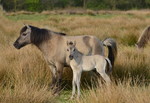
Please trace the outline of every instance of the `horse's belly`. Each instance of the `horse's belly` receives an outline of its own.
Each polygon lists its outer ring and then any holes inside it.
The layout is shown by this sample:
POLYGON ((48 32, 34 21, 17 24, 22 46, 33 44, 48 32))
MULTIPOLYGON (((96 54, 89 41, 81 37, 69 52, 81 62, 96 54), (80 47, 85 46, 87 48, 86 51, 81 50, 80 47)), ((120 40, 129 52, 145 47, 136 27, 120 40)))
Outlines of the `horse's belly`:
POLYGON ((82 67, 83 71, 90 71, 94 69, 95 67, 90 63, 86 63, 88 64, 84 64, 82 67))

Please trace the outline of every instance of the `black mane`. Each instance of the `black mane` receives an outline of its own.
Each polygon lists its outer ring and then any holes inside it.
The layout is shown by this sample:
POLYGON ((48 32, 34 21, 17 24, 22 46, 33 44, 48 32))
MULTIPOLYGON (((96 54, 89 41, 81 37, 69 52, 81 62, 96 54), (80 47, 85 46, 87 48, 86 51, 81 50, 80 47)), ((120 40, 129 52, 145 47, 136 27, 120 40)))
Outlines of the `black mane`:
POLYGON ((40 44, 44 41, 48 40, 50 38, 49 31, 50 30, 45 29, 41 29, 33 26, 29 26, 31 27, 31 43, 36 44, 34 45, 39 45, 40 44))
MULTIPOLYGON (((59 35, 65 36, 67 34, 64 33, 54 32, 47 29, 35 27, 30 25, 29 26, 31 29, 31 43, 34 43, 32 44, 38 45, 42 43, 42 42, 47 40, 50 39, 51 35, 50 36, 51 32, 52 32, 59 35)), ((25 30, 26 32, 27 27, 25 26, 21 29, 20 33, 24 32, 25 30)))
POLYGON ((54 32, 54 33, 59 35, 66 36, 66 34, 64 33, 58 32, 54 32))

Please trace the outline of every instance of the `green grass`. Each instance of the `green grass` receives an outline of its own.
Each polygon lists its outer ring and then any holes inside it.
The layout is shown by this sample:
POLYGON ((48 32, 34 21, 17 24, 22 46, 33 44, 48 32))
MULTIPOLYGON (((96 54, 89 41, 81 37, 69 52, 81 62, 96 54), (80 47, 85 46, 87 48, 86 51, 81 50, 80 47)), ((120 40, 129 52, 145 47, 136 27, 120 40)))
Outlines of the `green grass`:
POLYGON ((72 103, 70 102, 74 103, 70 100, 71 90, 63 90, 63 92, 61 92, 60 96, 57 97, 56 100, 57 103, 72 103))
POLYGON ((34 14, 30 15, 24 14, 18 14, 20 15, 16 15, 6 16, 7 18, 15 21, 20 20, 34 20, 32 21, 44 20, 48 18, 48 15, 34 14))
POLYGON ((20 14, 18 15, 7 15, 6 17, 11 20, 15 21, 22 20, 29 20, 33 21, 46 20, 50 17, 55 17, 59 18, 64 17, 80 17, 78 16, 82 17, 86 17, 87 15, 87 17, 102 18, 103 18, 107 19, 112 18, 120 15, 114 14, 102 14, 94 15, 96 16, 86 14, 82 15, 70 15, 66 14, 60 15, 48 15, 50 14, 46 15, 42 14, 43 15, 39 14, 20 14))

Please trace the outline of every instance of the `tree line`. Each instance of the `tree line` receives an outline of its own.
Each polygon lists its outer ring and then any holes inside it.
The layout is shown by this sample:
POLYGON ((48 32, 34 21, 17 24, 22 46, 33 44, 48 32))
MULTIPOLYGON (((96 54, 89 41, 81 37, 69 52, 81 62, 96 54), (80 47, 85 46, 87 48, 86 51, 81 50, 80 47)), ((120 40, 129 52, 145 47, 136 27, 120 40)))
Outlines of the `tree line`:
POLYGON ((121 10, 138 9, 149 9, 150 7, 150 0, 0 0, 0 4, 1 4, 4 10, 9 11, 17 11, 21 10, 32 11, 40 11, 38 12, 45 10, 49 10, 65 8, 74 7, 78 7, 82 8, 87 9, 102 10, 100 9, 116 10, 114 9, 121 10))

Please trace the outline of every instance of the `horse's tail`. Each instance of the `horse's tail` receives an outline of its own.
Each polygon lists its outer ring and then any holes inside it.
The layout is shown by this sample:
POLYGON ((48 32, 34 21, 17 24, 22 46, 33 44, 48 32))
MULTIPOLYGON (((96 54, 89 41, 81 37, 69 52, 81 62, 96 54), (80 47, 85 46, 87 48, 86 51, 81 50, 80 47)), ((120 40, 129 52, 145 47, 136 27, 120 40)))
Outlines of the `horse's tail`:
POLYGON ((150 26, 149 26, 147 27, 146 27, 140 36, 136 44, 135 45, 139 48, 144 48, 146 44, 147 44, 149 39, 150 39, 150 31, 149 33, 150 29, 150 26))
POLYGON ((115 40, 111 38, 105 38, 107 39, 103 40, 103 45, 108 47, 108 57, 111 62, 112 67, 113 69, 115 58, 116 60, 117 54, 117 44, 115 40))
MULTIPOLYGON (((112 68, 111 61, 107 58, 105 58, 106 62, 109 64, 109 68, 107 72, 109 73, 112 72, 112 68)), ((106 63, 106 65, 107 65, 107 64, 106 63)))

